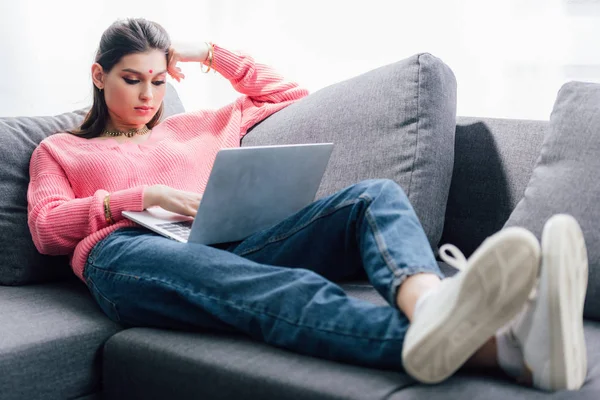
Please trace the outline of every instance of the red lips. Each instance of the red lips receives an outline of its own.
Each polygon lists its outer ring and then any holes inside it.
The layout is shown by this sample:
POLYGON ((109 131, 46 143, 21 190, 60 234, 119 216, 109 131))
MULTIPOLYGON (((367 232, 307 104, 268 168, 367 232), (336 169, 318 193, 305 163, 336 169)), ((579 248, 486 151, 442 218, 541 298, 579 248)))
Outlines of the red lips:
POLYGON ((152 110, 153 108, 154 107, 142 106, 140 107, 135 107, 135 109, 143 110, 147 111, 148 110, 152 110))

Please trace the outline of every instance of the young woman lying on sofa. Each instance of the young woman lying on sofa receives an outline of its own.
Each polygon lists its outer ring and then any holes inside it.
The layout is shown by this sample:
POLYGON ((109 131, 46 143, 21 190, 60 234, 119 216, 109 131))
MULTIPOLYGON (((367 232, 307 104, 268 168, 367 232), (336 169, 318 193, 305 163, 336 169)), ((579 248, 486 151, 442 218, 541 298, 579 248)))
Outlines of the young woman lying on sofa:
POLYGON ((152 206, 194 217, 216 154, 220 148, 237 147, 248 129, 268 116, 307 96, 308 92, 247 55, 204 41, 185 50, 172 46, 168 34, 159 24, 138 18, 114 22, 103 34, 92 69, 94 103, 83 123, 76 131, 52 135, 40 143, 30 160, 29 227, 38 251, 52 255, 69 254, 74 272, 83 281, 108 317, 124 325, 180 329, 237 330, 267 343, 304 354, 372 367, 404 371, 423 383, 435 383, 445 380, 462 367, 499 368, 518 380, 544 390, 579 389, 587 373, 582 313, 587 283, 587 254, 580 226, 571 216, 557 215, 547 221, 540 244, 531 232, 521 228, 507 228, 488 238, 468 260, 452 245, 441 246, 441 258, 461 271, 444 280, 421 224, 402 189, 393 180, 365 180, 317 201, 273 227, 258 232, 244 240, 220 246, 179 243, 152 232, 123 217, 123 210, 141 211, 152 206), (204 110, 175 115, 160 122, 167 74, 178 81, 184 78, 178 62, 196 62, 199 68, 220 72, 243 97, 217 110, 204 110), (375 288, 390 304, 382 307, 347 296, 330 278, 340 275, 340 267, 352 271, 364 269, 375 288))

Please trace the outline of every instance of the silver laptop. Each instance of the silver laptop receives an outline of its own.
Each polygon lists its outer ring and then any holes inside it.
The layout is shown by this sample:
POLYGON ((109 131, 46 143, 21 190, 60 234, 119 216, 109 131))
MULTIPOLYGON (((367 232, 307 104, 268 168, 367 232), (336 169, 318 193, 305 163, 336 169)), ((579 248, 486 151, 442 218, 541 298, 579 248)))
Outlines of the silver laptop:
POLYGON ((333 143, 282 145, 223 149, 218 152, 204 193, 195 218, 174 213, 158 207, 153 207, 141 212, 122 211, 125 217, 164 236, 184 243, 215 244, 242 240, 256 232, 273 226, 313 202, 333 149, 333 143))

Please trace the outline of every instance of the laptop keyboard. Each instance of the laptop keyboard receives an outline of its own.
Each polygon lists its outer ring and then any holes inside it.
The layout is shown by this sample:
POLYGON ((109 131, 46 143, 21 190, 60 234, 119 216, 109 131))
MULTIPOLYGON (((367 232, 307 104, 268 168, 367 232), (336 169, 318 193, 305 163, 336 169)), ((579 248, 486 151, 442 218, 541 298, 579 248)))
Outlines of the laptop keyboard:
POLYGON ((184 220, 184 221, 164 223, 162 224, 157 224, 157 226, 168 231, 173 234, 183 239, 187 240, 190 234, 193 220, 184 220))

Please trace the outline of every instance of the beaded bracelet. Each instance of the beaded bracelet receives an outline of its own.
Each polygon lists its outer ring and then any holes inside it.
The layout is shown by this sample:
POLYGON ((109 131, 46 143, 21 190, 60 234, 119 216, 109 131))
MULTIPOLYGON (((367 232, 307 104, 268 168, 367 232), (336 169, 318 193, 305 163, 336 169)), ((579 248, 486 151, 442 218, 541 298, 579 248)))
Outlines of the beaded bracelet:
POLYGON ((111 214, 109 202, 110 202, 110 194, 108 194, 104 199, 104 209, 105 219, 108 224, 112 224, 115 222, 114 221, 111 214))
POLYGON ((204 70, 203 68, 205 64, 201 64, 201 71, 205 73, 207 73, 212 69, 213 61, 214 49, 214 45, 210 42, 206 42, 206 43, 208 47, 208 54, 207 58, 209 63, 208 65, 208 69, 204 70))

